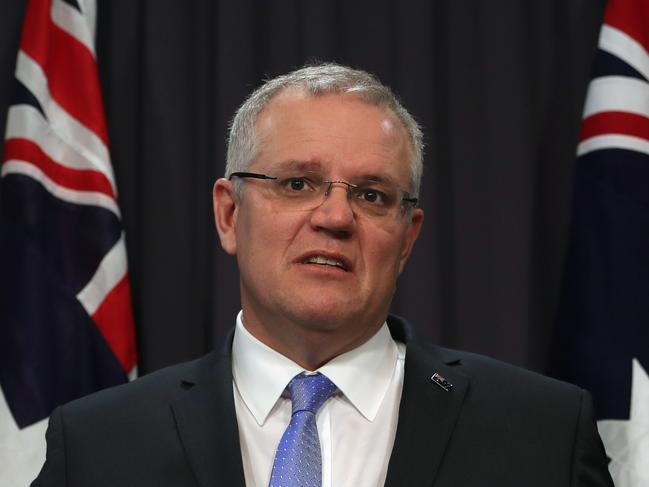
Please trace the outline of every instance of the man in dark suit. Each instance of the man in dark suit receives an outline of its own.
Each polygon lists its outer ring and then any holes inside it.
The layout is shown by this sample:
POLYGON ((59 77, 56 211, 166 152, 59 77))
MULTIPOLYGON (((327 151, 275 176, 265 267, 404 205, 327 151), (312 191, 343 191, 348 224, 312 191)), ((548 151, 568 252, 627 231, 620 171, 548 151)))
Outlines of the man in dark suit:
POLYGON ((214 187, 215 221, 223 248, 239 262, 242 311, 224 348, 193 362, 158 371, 125 386, 104 391, 57 409, 49 419, 47 460, 35 486, 167 485, 330 486, 612 486, 588 394, 580 389, 480 356, 421 344, 409 336, 409 325, 388 313, 396 281, 409 256, 423 221, 423 211, 416 207, 422 163, 422 138, 418 125, 387 88, 367 73, 335 65, 307 67, 270 81, 254 92, 238 111, 231 128, 226 175, 214 187))

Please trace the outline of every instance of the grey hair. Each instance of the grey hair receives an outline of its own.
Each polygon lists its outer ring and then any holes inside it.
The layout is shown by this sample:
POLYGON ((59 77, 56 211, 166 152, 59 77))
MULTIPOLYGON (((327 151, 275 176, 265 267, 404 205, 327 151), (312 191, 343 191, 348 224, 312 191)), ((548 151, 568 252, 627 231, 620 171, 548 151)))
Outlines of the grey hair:
POLYGON ((258 117, 265 107, 278 95, 286 89, 294 87, 303 88, 309 95, 316 96, 327 94, 353 94, 365 103, 389 109, 398 117, 409 135, 413 157, 410 162, 410 192, 413 197, 418 197, 423 167, 423 134, 418 124, 413 117, 401 104, 391 90, 370 73, 333 63, 322 64, 309 65, 284 75, 268 80, 251 94, 238 109, 230 125, 225 177, 229 177, 233 172, 246 171, 257 156, 259 148, 255 132, 255 125, 258 117))

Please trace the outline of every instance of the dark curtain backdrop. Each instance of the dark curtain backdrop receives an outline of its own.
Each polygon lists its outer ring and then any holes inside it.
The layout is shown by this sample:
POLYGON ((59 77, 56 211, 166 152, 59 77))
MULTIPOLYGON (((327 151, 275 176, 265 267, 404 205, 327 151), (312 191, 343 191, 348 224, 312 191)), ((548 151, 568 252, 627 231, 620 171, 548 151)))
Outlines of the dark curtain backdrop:
MULTIPOLYGON (((412 320, 419 335, 442 344, 483 353, 540 371, 547 361, 570 219, 574 155, 582 106, 605 0, 545 0, 325 1, 99 0, 97 49, 112 150, 127 238, 142 373, 197 356, 218 344, 239 310, 238 277, 234 260, 221 251, 212 221, 211 186, 224 171, 226 127, 235 109, 262 78, 279 74, 313 60, 337 61, 371 71, 392 87, 425 128, 427 151, 421 203, 427 214, 423 232, 395 297, 392 310, 412 320)), ((0 21, 0 127, 3 133, 25 0, 3 0, 0 21)))

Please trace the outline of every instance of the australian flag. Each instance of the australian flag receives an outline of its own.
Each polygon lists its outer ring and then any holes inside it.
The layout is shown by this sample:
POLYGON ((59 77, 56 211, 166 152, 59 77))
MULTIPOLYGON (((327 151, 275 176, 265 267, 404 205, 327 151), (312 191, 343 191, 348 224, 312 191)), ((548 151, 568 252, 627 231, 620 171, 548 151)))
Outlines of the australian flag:
POLYGON ((136 371, 136 352, 125 244, 114 176, 110 161, 106 128, 95 57, 94 38, 96 8, 94 0, 28 0, 16 66, 14 99, 8 113, 1 171, 0 282, 0 476, 11 485, 25 485, 35 477, 44 460, 44 433, 47 417, 56 406, 102 388, 127 381, 136 371))
POLYGON ((607 6, 584 110, 575 177, 574 210, 571 238, 550 372, 555 376, 580 385, 592 392, 599 421, 598 426, 610 460, 610 470, 617 487, 649 487, 649 297, 649 0, 610 0, 607 6))

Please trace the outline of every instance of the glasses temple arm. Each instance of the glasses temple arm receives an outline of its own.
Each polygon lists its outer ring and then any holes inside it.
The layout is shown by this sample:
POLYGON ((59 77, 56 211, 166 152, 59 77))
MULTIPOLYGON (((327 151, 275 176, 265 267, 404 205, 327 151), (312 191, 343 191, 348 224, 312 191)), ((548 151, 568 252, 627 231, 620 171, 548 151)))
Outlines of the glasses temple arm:
POLYGON ((277 178, 278 177, 270 176, 265 174, 248 172, 235 172, 229 175, 228 179, 230 180, 234 177, 247 178, 251 178, 271 180, 276 180, 277 178))

